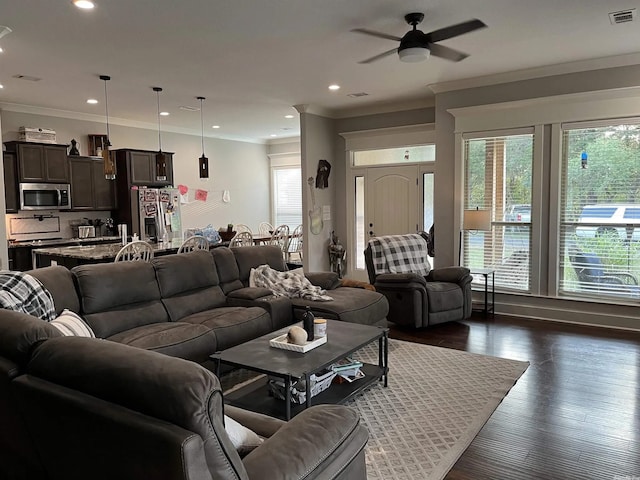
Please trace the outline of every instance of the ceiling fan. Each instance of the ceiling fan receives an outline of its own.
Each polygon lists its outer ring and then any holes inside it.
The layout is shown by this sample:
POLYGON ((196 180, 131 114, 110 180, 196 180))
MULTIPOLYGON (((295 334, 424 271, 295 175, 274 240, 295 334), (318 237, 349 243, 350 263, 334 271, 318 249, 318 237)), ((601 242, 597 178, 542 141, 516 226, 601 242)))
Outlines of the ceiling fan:
POLYGON ((424 19, 424 13, 411 13, 404 16, 407 23, 414 27, 401 38, 396 36, 361 28, 356 28, 351 31, 391 40, 400 41, 400 46, 357 63, 366 64, 371 63, 392 54, 397 51, 401 61, 408 62, 417 62, 427 59, 430 54, 449 60, 457 62, 469 56, 465 53, 435 43, 437 42, 468 33, 486 27, 482 21, 474 19, 427 33, 417 29, 417 25, 424 19))

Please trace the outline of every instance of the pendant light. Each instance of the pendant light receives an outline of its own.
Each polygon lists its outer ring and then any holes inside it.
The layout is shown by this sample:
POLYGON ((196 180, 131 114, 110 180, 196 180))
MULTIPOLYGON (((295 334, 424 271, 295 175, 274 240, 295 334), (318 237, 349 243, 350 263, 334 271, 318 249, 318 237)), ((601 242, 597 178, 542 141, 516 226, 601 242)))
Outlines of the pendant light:
POLYGON ((156 93, 157 97, 157 105, 158 127, 159 150, 155 157, 156 175, 156 181, 167 181, 166 166, 166 158, 164 154, 161 149, 161 141, 160 110, 159 94, 163 89, 160 87, 153 87, 153 89, 156 93))
POLYGON ((108 180, 114 180, 116 177, 116 165, 108 148, 111 146, 110 139, 109 123, 108 106, 107 83, 112 77, 105 75, 100 75, 100 79, 104 81, 105 95, 105 105, 106 127, 106 140, 104 143, 102 151, 104 176, 108 180))
POLYGON ((204 141, 203 102, 206 97, 197 97, 198 100, 200 100, 201 108, 200 106, 201 118, 201 128, 202 150, 202 155, 199 159, 199 178, 204 179, 209 179, 209 173, 208 158, 205 156, 204 141))

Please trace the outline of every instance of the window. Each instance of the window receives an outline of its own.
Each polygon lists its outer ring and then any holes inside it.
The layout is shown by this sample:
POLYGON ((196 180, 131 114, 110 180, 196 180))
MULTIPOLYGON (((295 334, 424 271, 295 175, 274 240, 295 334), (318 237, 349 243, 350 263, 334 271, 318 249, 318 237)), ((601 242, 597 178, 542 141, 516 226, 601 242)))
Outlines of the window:
POLYGON ((353 166, 367 166, 389 164, 418 163, 425 162, 435 162, 435 145, 421 145, 419 146, 411 146, 394 148, 358 151, 354 152, 353 159, 353 166))
POLYGON ((533 133, 485 137, 480 135, 465 137, 464 146, 464 210, 490 210, 492 222, 491 231, 466 230, 462 232, 463 255, 461 264, 470 268, 493 268, 496 272, 495 285, 507 290, 530 291, 531 215, 533 148, 533 133))
POLYGON ((301 167, 279 167, 277 168, 272 168, 273 192, 273 224, 278 225, 287 224, 291 230, 302 223, 302 192, 301 167))
POLYGON ((559 290, 561 295, 617 298, 621 297, 638 298, 640 291, 637 285, 640 272, 640 124, 615 122, 597 123, 563 124, 560 230, 559 290))

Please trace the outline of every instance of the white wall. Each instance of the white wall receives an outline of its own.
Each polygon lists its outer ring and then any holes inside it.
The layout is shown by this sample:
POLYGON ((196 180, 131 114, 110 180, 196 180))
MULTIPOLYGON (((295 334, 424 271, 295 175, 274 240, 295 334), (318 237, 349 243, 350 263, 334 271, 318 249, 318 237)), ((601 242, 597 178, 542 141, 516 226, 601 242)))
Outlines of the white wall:
MULTIPOLYGON (((244 223, 253 228, 269 216, 269 165, 266 145, 205 137, 205 152, 209 160, 209 181, 200 180, 198 176, 198 158, 202 155, 201 136, 167 132, 162 132, 162 151, 174 152, 174 183, 188 186, 190 191, 189 204, 183 206, 183 228, 204 226, 210 223, 216 227, 225 226, 229 223, 244 223), (193 195, 196 189, 208 190, 207 202, 195 201, 193 195), (223 203, 222 196, 224 189, 230 192, 230 203, 223 203)), ((3 110, 2 115, 2 125, 3 141, 16 140, 20 126, 50 128, 56 131, 58 143, 69 143, 72 138, 76 138, 82 156, 88 153, 88 134, 105 134, 104 123, 3 110)), ((112 149, 127 148, 154 150, 158 149, 158 134, 157 130, 111 124, 110 128, 112 149)))
POLYGON ((328 248, 330 241, 331 232, 334 228, 334 217, 339 207, 335 199, 336 183, 334 150, 335 134, 333 120, 308 113, 301 113, 301 158, 303 185, 303 224, 305 241, 303 245, 304 266, 306 271, 328 271, 330 267, 328 248), (330 218, 323 218, 323 230, 317 235, 311 233, 308 213, 312 206, 310 189, 306 179, 310 177, 316 178, 319 159, 327 160, 332 166, 329 177, 328 188, 320 189, 313 187, 316 202, 316 206, 328 207, 330 211, 330 218))

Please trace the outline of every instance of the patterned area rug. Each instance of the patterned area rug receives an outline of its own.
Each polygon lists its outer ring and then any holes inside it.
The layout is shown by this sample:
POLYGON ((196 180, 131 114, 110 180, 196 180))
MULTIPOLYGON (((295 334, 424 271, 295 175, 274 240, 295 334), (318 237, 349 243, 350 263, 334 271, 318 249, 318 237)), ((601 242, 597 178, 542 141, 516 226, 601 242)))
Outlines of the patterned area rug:
MULTIPOLYGON (((445 476, 465 450, 518 379, 527 370, 528 362, 524 362, 468 353, 455 350, 389 339, 389 385, 384 389, 381 384, 375 385, 347 404, 358 411, 370 437, 366 450, 368 480, 440 480, 445 476)), ((223 389, 248 381, 246 372, 235 372, 222 378, 223 389)), ((377 363, 377 343, 360 351, 355 357, 369 363, 377 363)))

